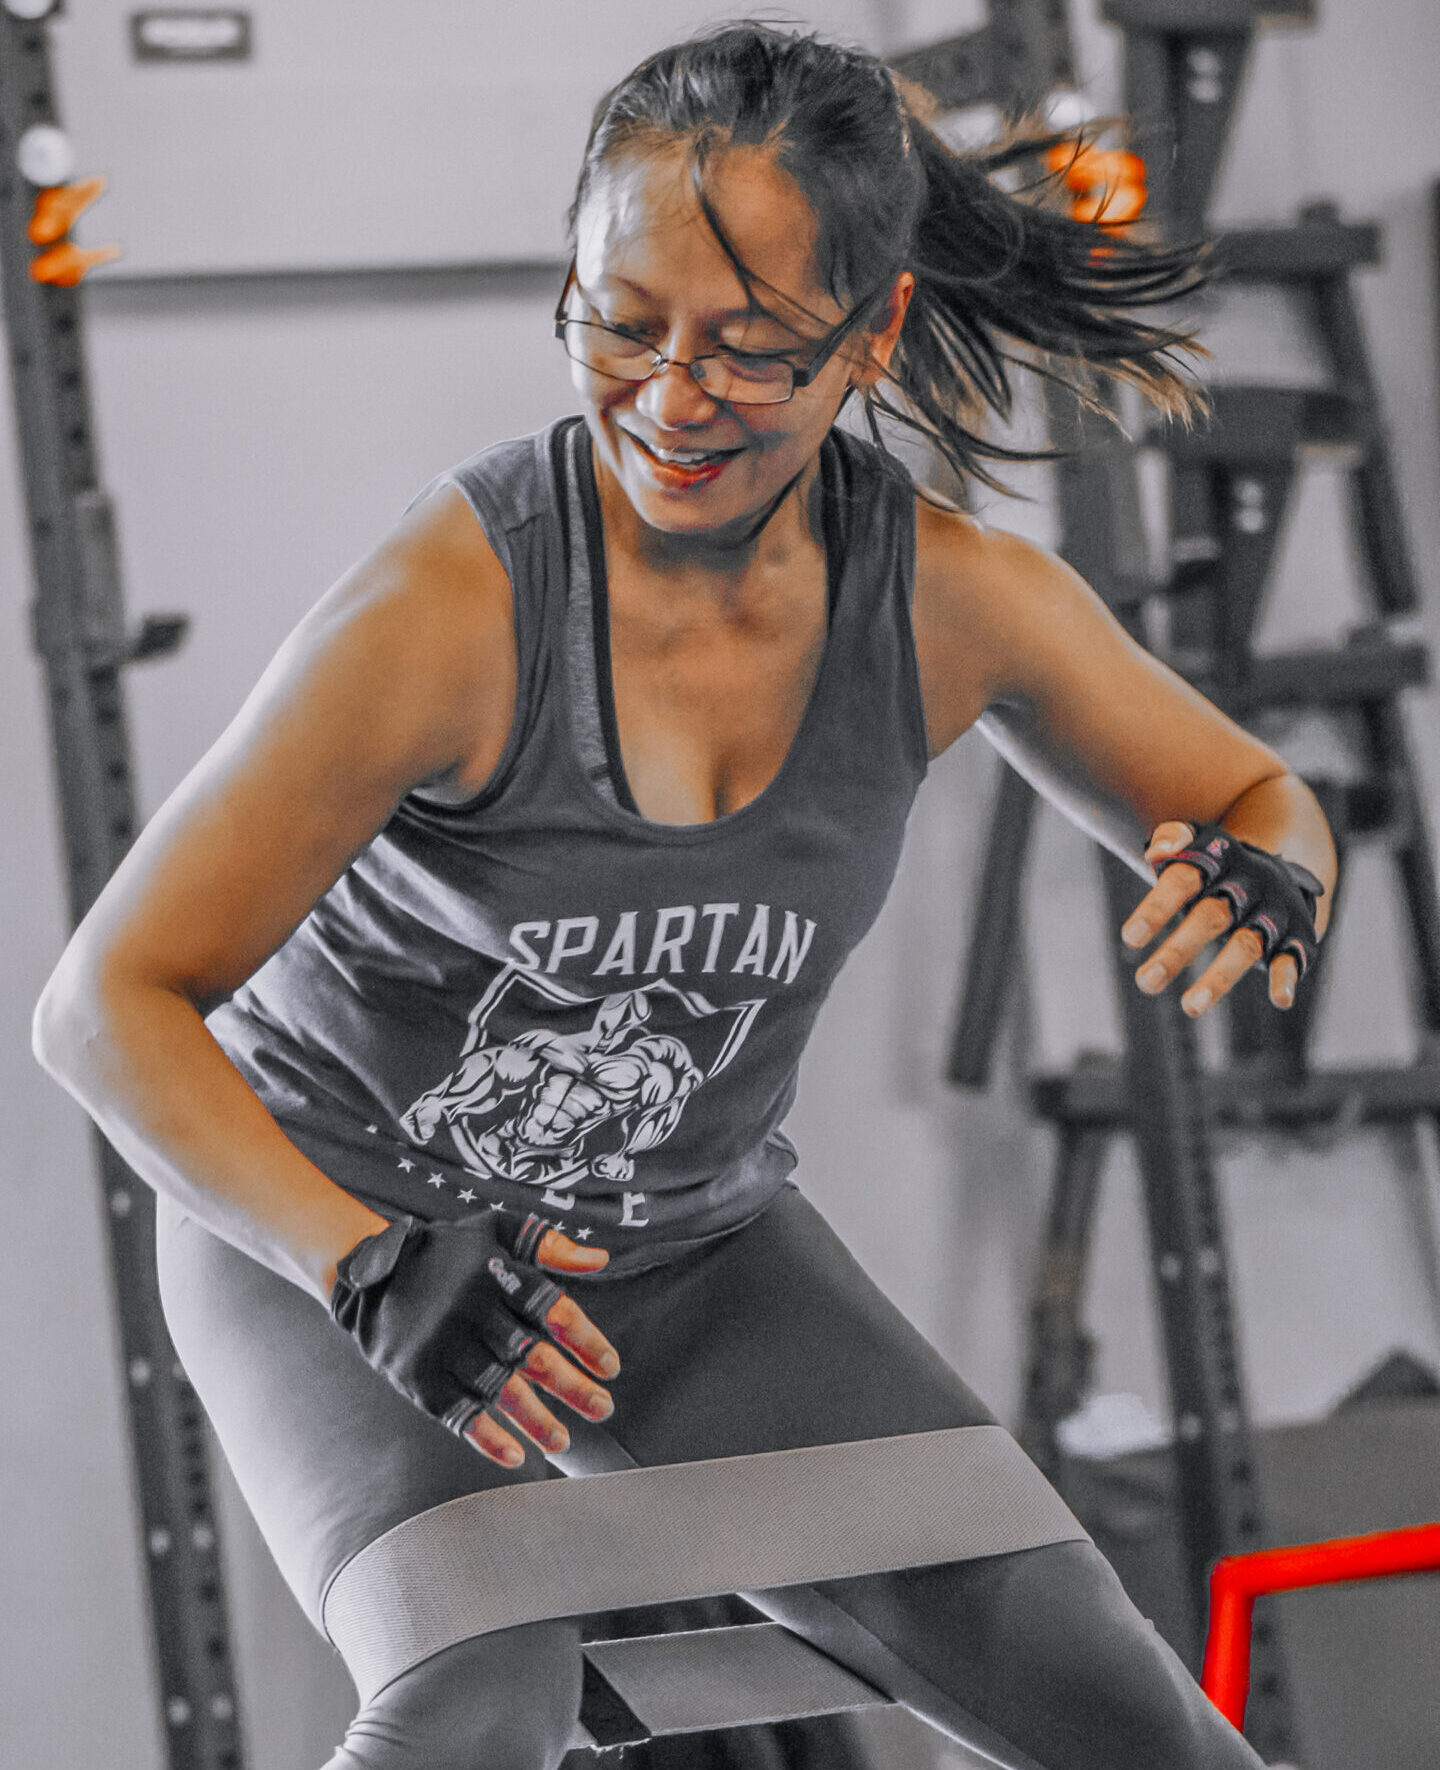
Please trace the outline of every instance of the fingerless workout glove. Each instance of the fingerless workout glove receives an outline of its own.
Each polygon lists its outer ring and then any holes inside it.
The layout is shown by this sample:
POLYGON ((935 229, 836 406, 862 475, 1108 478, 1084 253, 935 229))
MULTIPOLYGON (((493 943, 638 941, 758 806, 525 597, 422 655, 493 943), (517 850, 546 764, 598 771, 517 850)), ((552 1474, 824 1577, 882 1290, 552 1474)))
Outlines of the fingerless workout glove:
POLYGON ((1292 956, 1302 977, 1319 950, 1314 913, 1325 888, 1309 869, 1240 840, 1215 823, 1197 827, 1189 846, 1154 863, 1157 876, 1171 866, 1183 863, 1198 868, 1205 882, 1199 898, 1218 898, 1230 904, 1233 928, 1250 928, 1261 937, 1263 963, 1283 952, 1292 956))
POLYGON ((543 1333, 545 1317, 564 1293, 531 1263, 549 1223, 532 1213, 516 1228, 496 1213, 461 1222, 422 1222, 402 1214, 383 1231, 360 1242, 339 1263, 329 1305, 332 1318, 353 1337, 369 1363, 420 1409, 460 1434, 498 1394, 543 1333))

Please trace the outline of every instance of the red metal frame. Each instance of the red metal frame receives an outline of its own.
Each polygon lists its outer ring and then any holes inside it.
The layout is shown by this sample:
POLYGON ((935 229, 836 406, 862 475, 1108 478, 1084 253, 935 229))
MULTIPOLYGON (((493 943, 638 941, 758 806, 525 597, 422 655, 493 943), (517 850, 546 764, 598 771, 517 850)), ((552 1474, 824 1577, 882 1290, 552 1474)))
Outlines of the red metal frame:
POLYGON ((1215 1564, 1210 1578, 1210 1617, 1201 1682, 1206 1695, 1236 1728, 1242 1727, 1249 1688, 1252 1610, 1256 1596, 1308 1587, 1414 1573, 1440 1571, 1440 1522, 1407 1528, 1225 1557, 1215 1564))

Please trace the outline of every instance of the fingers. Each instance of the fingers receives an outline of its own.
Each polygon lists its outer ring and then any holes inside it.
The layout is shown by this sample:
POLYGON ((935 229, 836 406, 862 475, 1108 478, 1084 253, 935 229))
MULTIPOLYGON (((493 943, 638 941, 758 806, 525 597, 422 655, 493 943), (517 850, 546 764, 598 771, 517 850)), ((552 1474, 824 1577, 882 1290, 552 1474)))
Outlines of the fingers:
POLYGON ((558 1453, 569 1448, 569 1433, 536 1393, 538 1386, 584 1417, 599 1422, 613 1414, 613 1400, 607 1392, 584 1375, 552 1346, 542 1345, 534 1348, 525 1361, 522 1374, 517 1371, 502 1391, 496 1406, 545 1452, 558 1453))
POLYGON ((559 1272, 592 1272, 604 1267, 608 1263, 609 1255, 604 1249, 583 1247, 558 1230, 550 1229, 542 1237, 536 1250, 535 1264, 559 1272))
POLYGON ((1236 931, 1198 980, 1181 998, 1182 1007, 1191 1017, 1200 1015, 1214 1002, 1222 998, 1263 956, 1263 943, 1259 934, 1252 929, 1243 928, 1236 931))
MULTIPOLYGON (((1121 939, 1130 948, 1144 947, 1200 890, 1203 880, 1199 870, 1187 864, 1178 864, 1166 868, 1122 928, 1121 939)), ((1194 835, 1191 826, 1176 820, 1158 825, 1146 848, 1145 859, 1152 865, 1187 847, 1194 835)))
MULTIPOLYGON (((1219 899, 1203 898, 1193 907, 1180 924, 1145 962, 1136 974, 1137 985, 1145 994, 1156 994, 1166 988, 1182 970, 1188 966, 1208 944, 1223 935, 1232 923, 1229 905, 1219 899)), ((1259 955, 1258 936, 1250 935, 1256 946, 1250 958, 1252 964, 1259 955)), ((1194 869, 1176 867, 1174 871, 1191 873, 1194 869)))
POLYGON ((613 1401, 606 1391, 588 1380, 553 1348, 541 1345, 526 1358, 523 1375, 517 1372, 508 1380, 495 1406, 544 1452, 560 1454, 569 1448, 570 1434, 535 1392, 537 1384, 589 1419, 601 1421, 613 1413, 613 1401))
POLYGON ((482 1411, 465 1427, 462 1436, 484 1455, 501 1466, 514 1468, 523 1464, 525 1453, 519 1442, 487 1412, 482 1411))
MULTIPOLYGON (((616 1351, 568 1295, 562 1295, 545 1315, 544 1325, 553 1338, 573 1354, 589 1371, 607 1379, 619 1374, 620 1362, 616 1351)), ((556 1229, 550 1229, 541 1238, 536 1249, 535 1264, 552 1271, 581 1273, 598 1271, 608 1263, 609 1255, 604 1249, 583 1247, 556 1229)))
MULTIPOLYGON (((535 1393, 537 1385, 586 1417, 599 1422, 613 1414, 614 1403, 608 1392, 580 1372, 556 1348, 541 1343, 528 1354, 521 1372, 511 1375, 494 1405, 545 1453, 564 1453, 570 1442, 567 1430, 535 1393)), ((517 1467, 524 1460, 524 1451, 512 1434, 497 1420, 482 1411, 465 1429, 464 1436, 487 1457, 507 1467, 517 1467)))
POLYGON ((1194 838, 1194 826, 1182 821, 1170 820, 1156 826, 1147 844, 1144 858, 1152 864, 1188 846, 1194 838))
MULTIPOLYGON (((542 1343, 531 1350, 524 1363, 524 1376, 533 1384, 553 1395, 575 1411, 592 1420, 604 1420, 613 1412, 613 1401, 607 1390, 594 1382, 582 1372, 555 1347, 542 1343)), ((527 1386, 522 1379, 521 1388, 527 1386)))
POLYGON ((1295 959, 1288 952, 1273 959, 1269 967, 1269 996, 1272 1004, 1281 1009, 1289 1009, 1293 1004, 1299 977, 1299 967, 1295 959))
MULTIPOLYGON (((1182 999, 1182 1006, 1191 1016, 1201 1014, 1212 1002, 1220 1000, 1263 955, 1263 944, 1258 933, 1249 928, 1237 931, 1213 963, 1182 999)), ((1299 976, 1299 966, 1290 954, 1281 954, 1272 960, 1268 969, 1269 1000, 1276 1007, 1285 1011, 1292 1007, 1299 976)))
MULTIPOLYGON (((1228 906, 1216 899, 1204 899, 1193 909, 1180 926, 1136 975, 1137 985, 1147 994, 1157 994, 1169 985, 1209 943, 1224 934, 1231 924, 1228 906)), ((1195 1018, 1228 994, 1235 984, 1263 958, 1264 946, 1258 931, 1241 927, 1227 940, 1218 955, 1180 999, 1185 1012, 1195 1018)), ((1283 953, 1272 960, 1269 969, 1269 996, 1273 1005, 1283 1010, 1292 1007, 1300 969, 1292 956, 1283 953)))
POLYGON ((562 1295, 545 1316, 545 1327, 555 1341, 571 1352, 581 1365, 598 1376, 608 1379, 617 1375, 621 1367, 617 1352, 570 1297, 562 1295))
POLYGON ((1195 897, 1203 881, 1199 870, 1187 864, 1180 863, 1168 868, 1128 918, 1121 930, 1121 939, 1126 946, 1137 949, 1145 946, 1195 897))

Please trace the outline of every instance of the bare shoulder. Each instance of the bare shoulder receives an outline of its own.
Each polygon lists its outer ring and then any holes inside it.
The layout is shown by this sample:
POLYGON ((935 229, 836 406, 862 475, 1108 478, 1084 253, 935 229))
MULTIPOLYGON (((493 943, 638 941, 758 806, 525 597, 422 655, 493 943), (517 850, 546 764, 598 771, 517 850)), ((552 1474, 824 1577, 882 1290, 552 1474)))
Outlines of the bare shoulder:
POLYGON ((290 651, 297 676, 334 676, 336 692, 358 698, 375 735, 413 758, 438 796, 469 796, 484 783, 504 747, 513 713, 515 678, 513 595, 507 574, 464 495, 454 485, 440 484, 316 603, 276 662, 282 667, 290 651))
POLYGON ((959 510, 938 508, 917 498, 917 558, 913 608, 916 645, 932 756, 941 752, 1014 685, 1018 660, 1042 652, 1072 620, 1077 604, 1088 605, 1094 599, 1080 578, 1059 559, 1020 537, 987 526, 959 510))
POLYGON ((476 662, 476 649, 460 642, 472 638, 494 638, 498 632, 513 631, 512 592, 505 570, 463 494, 453 485, 441 484, 414 507, 317 602, 301 629, 370 623, 398 645, 396 663, 422 656, 434 672, 462 671, 476 662))

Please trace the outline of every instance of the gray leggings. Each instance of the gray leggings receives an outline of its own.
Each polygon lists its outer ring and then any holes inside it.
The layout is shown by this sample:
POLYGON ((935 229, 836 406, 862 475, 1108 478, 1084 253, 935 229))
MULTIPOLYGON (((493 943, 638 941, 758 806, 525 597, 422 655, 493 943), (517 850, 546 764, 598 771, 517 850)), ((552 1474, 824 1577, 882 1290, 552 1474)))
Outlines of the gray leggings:
MULTIPOLYGON (((639 1464, 650 1465, 988 1423, 993 1416, 874 1286, 799 1192, 787 1187, 758 1219, 726 1238, 664 1267, 628 1278, 571 1283, 569 1289, 621 1353, 610 1433, 639 1464)), ((166 1313, 177 1347, 278 1566, 313 1622, 330 1576, 366 1544, 404 1518, 468 1492, 517 1480, 560 1478, 534 1453, 517 1473, 503 1471, 422 1415, 372 1371, 316 1302, 171 1209, 161 1207, 160 1270, 166 1313)), ((843 1632, 861 1630, 899 1665, 911 1709, 957 1737, 972 1716, 1047 1770, 1253 1770, 1262 1762, 1208 1703, 1173 1653, 1130 1603, 1104 1558, 1088 1543, 1072 1542, 985 1559, 828 1582, 813 1588, 843 1632)), ((447 1649, 394 1681, 359 1714, 325 1770, 554 1770, 573 1733, 580 1692, 579 1622, 562 1619, 477 1637, 447 1649)), ((810 1609, 789 1622, 815 1639, 810 1609)))

